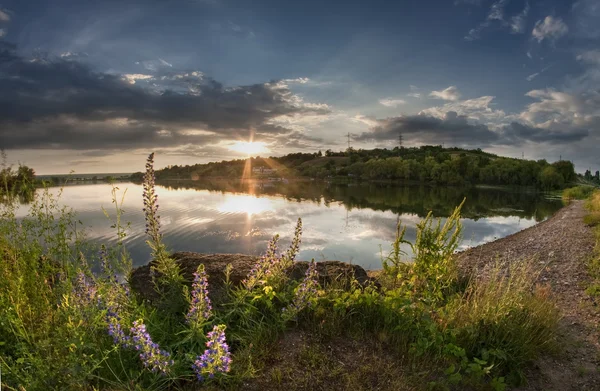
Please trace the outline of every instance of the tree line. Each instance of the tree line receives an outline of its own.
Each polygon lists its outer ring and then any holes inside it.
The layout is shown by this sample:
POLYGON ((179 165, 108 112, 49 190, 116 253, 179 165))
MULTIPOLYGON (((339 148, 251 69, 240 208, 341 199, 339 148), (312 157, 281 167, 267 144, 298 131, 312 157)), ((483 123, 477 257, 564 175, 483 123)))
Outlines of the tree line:
MULTIPOLYGON (((537 161, 497 156, 478 149, 444 148, 440 146, 423 146, 419 147, 386 149, 357 149, 349 148, 344 151, 335 152, 331 150, 314 153, 294 153, 279 157, 261 158, 261 157, 183 166, 174 165, 156 171, 156 179, 197 179, 203 177, 231 177, 253 176, 248 174, 248 167, 268 167, 278 169, 274 175, 282 177, 338 178, 343 177, 352 179, 398 181, 406 183, 415 182, 436 185, 472 185, 476 184, 495 185, 530 186, 549 190, 562 188, 577 179, 573 164, 569 161, 562 160, 552 163, 542 159, 537 161)), ((141 181, 141 173, 134 173, 132 179, 141 181)))

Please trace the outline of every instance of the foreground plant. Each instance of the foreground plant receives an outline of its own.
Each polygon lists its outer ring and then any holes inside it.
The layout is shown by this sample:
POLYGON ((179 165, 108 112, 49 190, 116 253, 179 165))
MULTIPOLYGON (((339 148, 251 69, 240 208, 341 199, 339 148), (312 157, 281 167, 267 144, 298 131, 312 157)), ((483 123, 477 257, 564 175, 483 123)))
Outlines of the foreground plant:
POLYGON ((205 270, 205 266, 202 264, 198 266, 197 270, 194 274, 194 279, 192 287, 190 306, 186 317, 187 321, 191 328, 198 329, 212 316, 212 307, 210 299, 208 295, 208 282, 205 270))
POLYGON ((160 349, 159 345, 153 342, 142 320, 135 320, 131 329, 132 339, 131 337, 131 342, 135 349, 140 352, 139 356, 144 366, 155 372, 159 372, 166 374, 170 366, 174 365, 174 361, 170 358, 170 353, 160 349))
POLYGON ((230 371, 231 355, 228 345, 226 341, 225 333, 226 325, 219 325, 214 327, 213 330, 207 334, 207 339, 206 346, 207 348, 201 356, 198 356, 192 367, 196 374, 198 380, 203 381, 207 378, 211 379, 215 377, 215 375, 226 373, 230 371))

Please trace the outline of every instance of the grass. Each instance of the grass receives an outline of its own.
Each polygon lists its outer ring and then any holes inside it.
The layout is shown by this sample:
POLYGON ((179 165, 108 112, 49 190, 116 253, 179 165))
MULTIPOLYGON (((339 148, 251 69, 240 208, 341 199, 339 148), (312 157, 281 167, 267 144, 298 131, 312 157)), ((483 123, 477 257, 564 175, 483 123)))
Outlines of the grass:
POLYGON ((116 187, 113 193, 115 215, 108 214, 118 240, 114 248, 93 248, 78 227, 76 216, 70 209, 59 207, 58 199, 46 190, 32 201, 29 216, 17 219, 14 204, 2 206, 0 224, 0 359, 3 390, 88 389, 129 390, 192 389, 203 387, 210 389, 425 389, 439 390, 468 388, 502 390, 508 385, 523 383, 523 369, 534 359, 555 349, 558 314, 547 288, 534 285, 535 273, 529 264, 494 272, 485 280, 473 279, 467 283, 458 280, 454 253, 461 239, 460 205, 444 223, 430 215, 418 224, 416 242, 405 242, 401 226, 389 256, 382 258, 383 271, 375 282, 363 287, 354 280, 319 286, 312 263, 302 281, 291 280, 287 273, 299 250, 302 225, 299 219, 292 246, 281 253, 275 237, 242 286, 228 286, 224 303, 211 303, 208 297, 212 282, 199 267, 193 285, 182 279, 178 264, 171 259, 162 241, 151 155, 148 159, 144 181, 144 201, 148 241, 153 253, 153 285, 160 299, 150 303, 130 290, 128 282, 132 263, 123 242, 128 230, 122 219, 122 200, 116 187), (400 243, 410 244, 416 256, 409 261, 400 250, 400 243))
POLYGON ((588 270, 592 279, 592 281, 587 289, 588 294, 595 296, 600 296, 600 190, 596 190, 591 194, 586 202, 586 206, 589 211, 588 215, 584 216, 584 222, 593 228, 595 233, 596 241, 594 252, 588 264, 588 270))
POLYGON ((597 187, 590 185, 580 185, 565 189, 562 192, 562 199, 565 203, 569 203, 573 200, 582 200, 586 199, 590 197, 597 187))

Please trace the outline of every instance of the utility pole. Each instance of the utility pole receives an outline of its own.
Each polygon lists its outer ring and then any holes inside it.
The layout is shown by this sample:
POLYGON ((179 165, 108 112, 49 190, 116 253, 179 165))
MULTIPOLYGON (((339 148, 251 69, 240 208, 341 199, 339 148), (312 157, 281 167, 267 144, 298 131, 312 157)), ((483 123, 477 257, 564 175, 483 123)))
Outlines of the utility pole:
POLYGON ((347 135, 348 149, 350 148, 350 133, 349 131, 347 135))

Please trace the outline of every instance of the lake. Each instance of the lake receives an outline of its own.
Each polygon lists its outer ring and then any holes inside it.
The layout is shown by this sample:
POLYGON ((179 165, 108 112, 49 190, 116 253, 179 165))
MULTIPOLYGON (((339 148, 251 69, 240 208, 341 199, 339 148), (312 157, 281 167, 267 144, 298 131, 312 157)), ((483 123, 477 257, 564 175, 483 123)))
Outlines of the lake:
MULTIPOLYGON (((239 181, 208 181, 204 182, 172 182, 165 186, 157 186, 164 240, 170 250, 215 253, 241 253, 259 255, 265 250, 267 241, 275 234, 280 234, 282 247, 289 245, 297 217, 303 219, 303 232, 301 248, 298 259, 335 259, 358 264, 368 269, 380 268, 381 248, 386 255, 394 238, 396 225, 399 220, 407 226, 406 239, 413 241, 415 237, 415 226, 431 209, 435 217, 447 217, 465 196, 466 202, 463 208, 463 238, 461 248, 471 247, 509 235, 546 219, 562 206, 560 200, 546 198, 543 194, 512 189, 396 186, 381 184, 338 184, 319 182, 290 182, 243 183, 239 181)), ((60 202, 72 207, 86 228, 91 240, 109 245, 116 241, 116 233, 100 207, 106 208, 111 215, 115 215, 114 206, 111 202, 111 184, 88 184, 65 187, 60 202)), ((120 194, 126 189, 123 219, 131 224, 125 242, 136 266, 148 263, 150 253, 145 243, 145 224, 142 209, 142 185, 132 183, 119 183, 120 194)), ((22 216, 27 212, 27 206, 21 206, 17 213, 22 216)))

